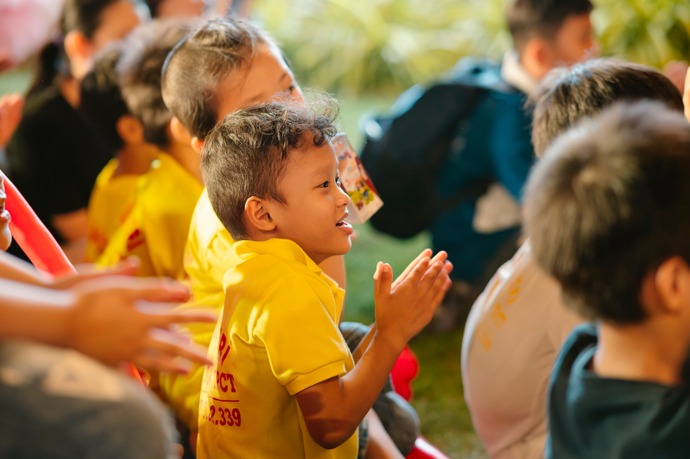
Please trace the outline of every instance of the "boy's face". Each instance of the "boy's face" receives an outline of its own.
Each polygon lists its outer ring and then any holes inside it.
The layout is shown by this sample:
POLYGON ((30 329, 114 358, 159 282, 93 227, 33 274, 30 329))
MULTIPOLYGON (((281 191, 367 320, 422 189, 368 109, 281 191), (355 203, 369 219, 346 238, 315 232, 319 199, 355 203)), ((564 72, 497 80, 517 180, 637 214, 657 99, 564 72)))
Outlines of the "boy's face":
POLYGON ((217 98, 218 102, 217 123, 228 114, 251 105, 266 102, 281 97, 285 97, 294 101, 303 101, 303 95, 296 83, 292 72, 285 62, 276 46, 272 44, 261 44, 258 48, 254 57, 237 71, 232 73, 219 84, 217 98))
POLYGON ((0 250, 4 251, 8 249, 12 239, 9 227, 10 217, 9 212, 5 208, 6 197, 4 183, 4 177, 0 174, 0 250))
POLYGON ((557 33, 550 47, 551 61, 554 67, 559 66, 569 66, 588 58, 596 57, 598 53, 597 45, 595 39, 590 14, 581 14, 583 15, 571 16, 566 19, 557 33))
POLYGON ((278 190, 286 203, 270 200, 269 212, 275 227, 275 237, 289 239, 297 243, 317 265, 330 256, 346 254, 351 248, 350 236, 353 231, 352 226, 344 221, 347 214, 347 205, 350 201, 349 197, 340 187, 337 159, 331 145, 327 144, 317 147, 310 143, 310 134, 306 136, 305 147, 291 152, 281 178, 278 183, 278 190))

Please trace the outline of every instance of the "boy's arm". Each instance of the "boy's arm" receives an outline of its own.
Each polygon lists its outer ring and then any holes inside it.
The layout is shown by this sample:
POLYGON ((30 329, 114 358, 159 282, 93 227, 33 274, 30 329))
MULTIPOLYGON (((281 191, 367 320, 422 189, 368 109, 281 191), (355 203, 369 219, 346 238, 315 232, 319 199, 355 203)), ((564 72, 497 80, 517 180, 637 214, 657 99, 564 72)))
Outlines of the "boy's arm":
POLYGON ((431 262, 429 250, 425 252, 412 263, 404 276, 392 283, 392 270, 388 264, 379 263, 375 276, 376 327, 372 327, 371 342, 360 346, 363 350, 361 357, 352 371, 341 378, 331 378, 299 392, 296 396, 310 434, 316 443, 325 448, 337 447, 350 437, 373 404, 385 382, 395 361, 409 339, 418 333, 430 320, 450 285, 448 274, 453 267, 445 260, 445 252, 431 262))

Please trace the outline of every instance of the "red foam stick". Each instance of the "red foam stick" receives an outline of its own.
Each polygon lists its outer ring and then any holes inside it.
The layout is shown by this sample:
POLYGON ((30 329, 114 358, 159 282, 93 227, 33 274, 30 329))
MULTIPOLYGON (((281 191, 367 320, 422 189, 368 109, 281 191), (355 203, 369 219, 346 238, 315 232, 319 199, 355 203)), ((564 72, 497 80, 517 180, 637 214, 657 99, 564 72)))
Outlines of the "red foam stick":
MULTIPOLYGON (((35 267, 45 274, 55 277, 76 273, 76 270, 52 235, 41 221, 20 192, 0 169, 4 183, 6 198, 5 208, 11 214, 10 229, 12 236, 35 267)), ((144 381, 135 366, 128 363, 125 368, 125 372, 144 385, 144 381)))
POLYGON ((11 215, 10 228, 12 236, 36 268, 46 274, 57 277, 76 272, 57 242, 37 216, 25 199, 10 180, 3 174, 6 196, 6 208, 11 215))

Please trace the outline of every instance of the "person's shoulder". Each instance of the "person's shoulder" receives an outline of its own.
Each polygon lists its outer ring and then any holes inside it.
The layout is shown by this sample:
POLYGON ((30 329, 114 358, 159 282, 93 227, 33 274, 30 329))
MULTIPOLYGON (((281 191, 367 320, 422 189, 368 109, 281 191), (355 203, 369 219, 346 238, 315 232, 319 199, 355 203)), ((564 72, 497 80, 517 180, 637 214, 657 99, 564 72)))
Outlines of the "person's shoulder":
POLYGON ((57 87, 51 86, 39 90, 27 96, 22 116, 22 123, 28 123, 46 120, 57 120, 59 121, 64 119, 65 114, 76 114, 76 111, 70 106, 57 87))

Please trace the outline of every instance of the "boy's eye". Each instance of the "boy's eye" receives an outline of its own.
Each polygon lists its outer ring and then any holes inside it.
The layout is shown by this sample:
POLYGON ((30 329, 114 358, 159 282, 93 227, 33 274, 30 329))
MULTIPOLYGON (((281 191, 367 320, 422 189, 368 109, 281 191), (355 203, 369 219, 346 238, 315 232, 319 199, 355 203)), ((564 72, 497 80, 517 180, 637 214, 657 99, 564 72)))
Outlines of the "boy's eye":
POLYGON ((340 187, 341 189, 342 187, 342 181, 340 177, 336 177, 335 182, 336 186, 340 187))
POLYGON ((331 182, 327 180, 325 181, 319 185, 319 187, 324 188, 328 188, 330 183, 331 182))

